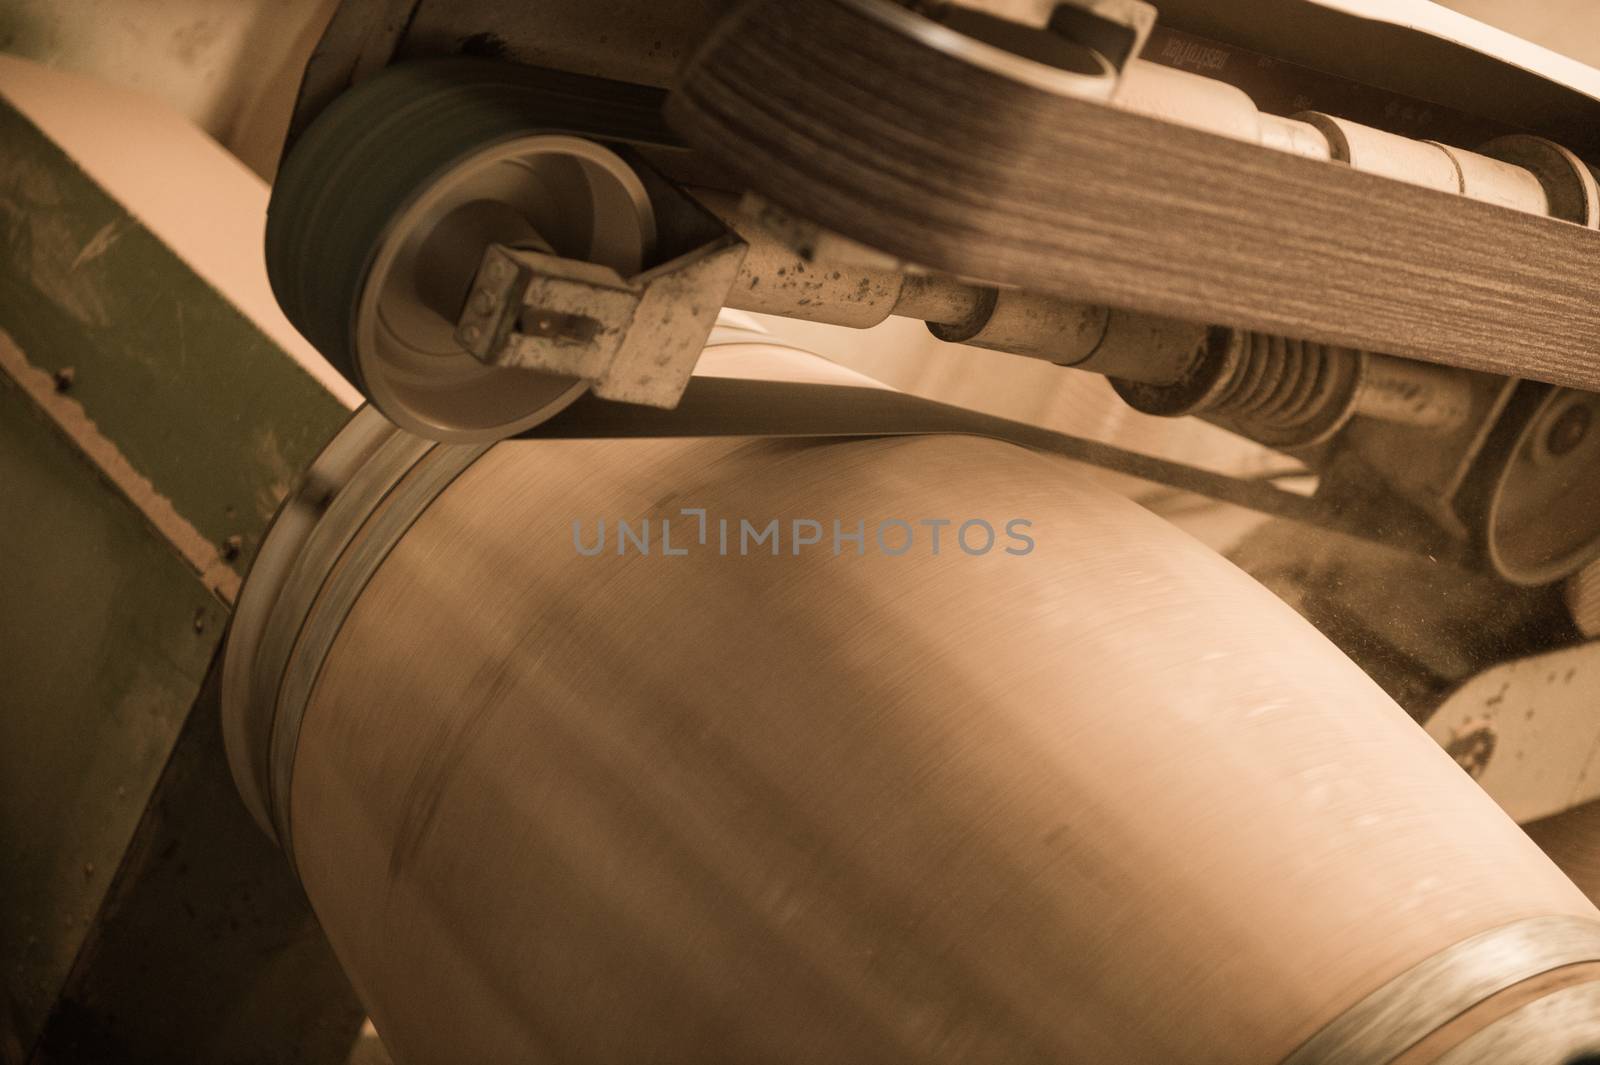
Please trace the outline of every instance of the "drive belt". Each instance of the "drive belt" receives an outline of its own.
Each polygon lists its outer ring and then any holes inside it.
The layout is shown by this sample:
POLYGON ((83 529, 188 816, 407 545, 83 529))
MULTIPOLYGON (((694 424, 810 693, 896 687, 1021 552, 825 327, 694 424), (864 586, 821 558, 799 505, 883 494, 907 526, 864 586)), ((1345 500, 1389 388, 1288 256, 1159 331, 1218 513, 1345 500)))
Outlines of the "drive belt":
POLYGON ((945 433, 986 437, 1106 468, 1122 474, 1273 516, 1328 528, 1370 540, 1416 549, 1415 543, 1396 543, 1396 533, 1357 519, 1316 496, 1292 492, 1264 479, 1241 479, 1046 428, 882 388, 697 376, 692 378, 676 409, 666 410, 609 402, 586 394, 557 415, 521 435, 520 439, 750 437, 874 437, 945 433))

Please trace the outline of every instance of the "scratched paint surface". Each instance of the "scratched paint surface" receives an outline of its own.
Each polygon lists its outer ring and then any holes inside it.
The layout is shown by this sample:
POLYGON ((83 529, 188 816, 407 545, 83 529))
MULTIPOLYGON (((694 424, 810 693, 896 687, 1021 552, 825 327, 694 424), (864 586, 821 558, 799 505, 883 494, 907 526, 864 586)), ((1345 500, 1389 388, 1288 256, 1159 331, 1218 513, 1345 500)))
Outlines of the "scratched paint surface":
MULTIPOLYGON (((221 550, 234 535, 241 539, 231 566, 241 574, 290 482, 348 414, 262 333, 71 163, 49 139, 4 101, 0 103, 0 291, 0 324, 35 367, 50 374, 72 368, 71 394, 104 437, 192 527, 221 550)), ((240 248, 240 255, 260 255, 258 248, 240 248)))
POLYGON ((0 507, 0 1004, 1 1038, 14 1028, 29 1043, 77 959, 221 638, 230 598, 281 495, 347 415, 341 405, 19 113, 0 100, 0 507), (58 395, 51 380, 70 368, 70 383, 58 395))
POLYGON ((112 494, 91 464, 4 374, 0 374, 0 986, 12 1000, 26 1046, 67 975, 202 681, 226 619, 226 611, 131 503, 112 494))

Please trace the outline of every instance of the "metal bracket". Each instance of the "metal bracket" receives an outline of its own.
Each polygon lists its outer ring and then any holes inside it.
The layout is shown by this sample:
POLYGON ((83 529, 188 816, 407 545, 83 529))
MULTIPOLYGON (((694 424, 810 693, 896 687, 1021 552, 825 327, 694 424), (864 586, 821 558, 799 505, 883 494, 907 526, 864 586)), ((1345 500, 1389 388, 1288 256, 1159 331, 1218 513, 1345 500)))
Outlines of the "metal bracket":
POLYGON ((521 368, 586 380, 599 398, 669 409, 677 404, 748 250, 744 241, 713 214, 655 174, 640 168, 657 214, 659 263, 629 278, 601 265, 496 243, 486 250, 455 331, 456 342, 486 364, 521 368))
POLYGON ((1393 491, 1414 504, 1457 540, 1471 536, 1455 506, 1466 479, 1481 454, 1489 436, 1515 390, 1517 380, 1480 373, 1469 374, 1469 412, 1460 425, 1445 435, 1399 423, 1367 419, 1349 426, 1342 443, 1362 456, 1393 491))
POLYGON ((643 293, 610 267, 498 244, 487 248, 455 335, 458 342, 478 359, 494 365, 511 366, 597 380, 614 360, 643 293))

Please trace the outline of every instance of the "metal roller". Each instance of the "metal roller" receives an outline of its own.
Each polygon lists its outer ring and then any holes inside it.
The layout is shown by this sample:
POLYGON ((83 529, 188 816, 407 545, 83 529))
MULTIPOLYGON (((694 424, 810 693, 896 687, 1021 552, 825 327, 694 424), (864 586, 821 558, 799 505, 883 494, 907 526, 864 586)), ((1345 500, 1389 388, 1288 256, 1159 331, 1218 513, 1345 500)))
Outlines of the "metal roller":
MULTIPOLYGON (((242 793, 285 851, 396 1060, 1088 1062, 1388 1064, 1414 1048, 1488 1064, 1468 1040, 1527 1011, 1588 1009, 1600 947, 1600 914, 1402 711, 1293 611, 1208 550, 1055 458, 960 434, 821 441, 732 438, 518 440, 485 447, 427 443, 364 413, 334 442, 280 518, 243 593, 224 679, 227 740, 242 793), (742 521, 764 531, 773 520, 777 538, 744 544, 742 521)), ((1580 1024, 1562 1051, 1600 1050, 1580 1024)))

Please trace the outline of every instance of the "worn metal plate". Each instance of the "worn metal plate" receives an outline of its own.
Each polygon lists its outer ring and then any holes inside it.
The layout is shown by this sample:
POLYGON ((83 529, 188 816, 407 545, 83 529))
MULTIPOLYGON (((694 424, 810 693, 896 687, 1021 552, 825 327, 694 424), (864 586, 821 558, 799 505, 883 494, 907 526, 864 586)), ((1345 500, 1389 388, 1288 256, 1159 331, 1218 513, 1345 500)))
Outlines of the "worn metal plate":
POLYGON ((1588 643, 1545 654, 1518 659, 1482 672, 1464 684, 1442 704, 1426 724, 1427 732, 1471 767, 1483 788, 1519 823, 1549 816, 1600 796, 1600 643, 1588 643))
MULTIPOLYGON (((32 366, 49 374, 72 368, 71 396, 128 463, 241 574, 287 485, 347 417, 345 407, 106 191, 84 174, 51 139, 6 101, 0 90, 0 230, 0 328, 10 333, 32 366), (238 535, 237 550, 224 546, 238 535)), ((259 255, 258 249, 240 248, 239 255, 259 255)))
POLYGON ((0 984, 15 1002, 25 1046, 60 989, 203 679, 227 612, 135 508, 108 490, 91 465, 38 412, 8 376, 0 372, 0 963, 0 984))
MULTIPOLYGON (((0 1001, 0 1034, 22 1049, 32 1044, 70 981, 80 988, 144 978, 159 996, 158 967, 105 968, 113 953, 87 951, 107 930, 113 876, 122 902, 137 896, 140 829, 222 636, 230 597, 288 483, 347 416, 342 401, 257 313, 267 299, 264 270, 248 265, 260 231, 265 192, 197 131, 162 109, 29 64, 0 59, 0 398, 0 1001), (104 109, 78 105, 91 97, 116 107, 114 123, 104 109), (213 224, 195 237, 195 217, 213 224)), ((302 969, 284 953, 261 963, 291 982, 302 969)), ((165 945, 152 932, 136 949, 151 960, 165 945)), ((167 1018, 197 998, 171 993, 167 1018)), ((93 1060, 149 1060, 131 1050, 93 1060)))

